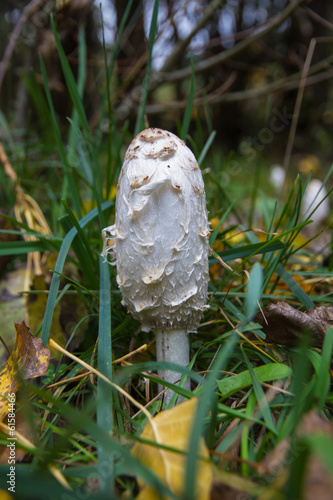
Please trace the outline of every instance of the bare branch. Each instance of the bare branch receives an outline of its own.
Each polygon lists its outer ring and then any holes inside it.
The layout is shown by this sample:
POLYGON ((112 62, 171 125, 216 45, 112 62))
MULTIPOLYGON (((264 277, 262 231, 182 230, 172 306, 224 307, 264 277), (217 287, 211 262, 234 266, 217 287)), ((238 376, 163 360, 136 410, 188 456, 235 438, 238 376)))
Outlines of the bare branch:
MULTIPOLYGON (((258 98, 274 92, 285 92, 299 87, 302 72, 299 72, 263 86, 241 91, 225 93, 220 93, 217 95, 210 95, 205 98, 209 104, 215 104, 237 102, 258 98)), ((308 74, 313 76, 308 76, 305 82, 305 86, 310 86, 333 77, 333 68, 329 68, 329 63, 333 63, 333 56, 331 56, 311 67, 308 74)), ((171 109, 181 109, 186 107, 186 102, 173 101, 166 104, 151 104, 146 106, 147 114, 156 114, 171 109)), ((198 98, 194 100, 194 106, 200 106, 204 104, 204 98, 198 98)))
POLYGON ((201 29, 205 26, 208 21, 213 17, 216 11, 221 5, 223 3, 225 3, 225 0, 214 0, 207 8, 200 19, 195 28, 191 31, 187 37, 181 40, 176 44, 175 48, 171 54, 167 59, 164 64, 162 70, 161 68, 161 73, 166 73, 170 71, 175 65, 179 60, 184 53, 187 47, 190 43, 192 39, 197 33, 201 29))
POLYGON ((331 31, 333 31, 333 23, 332 23, 325 19, 321 16, 315 12, 310 8, 306 6, 304 7, 302 7, 308 14, 312 19, 320 24, 327 29, 331 31))
MULTIPOLYGON (((311 39, 306 58, 301 74, 298 91, 295 104, 293 117, 290 129, 283 165, 288 170, 289 165, 296 132, 299 116, 305 88, 307 81, 307 77, 311 68, 311 63, 316 45, 318 42, 322 41, 326 42, 328 37, 323 37, 323 39, 319 39, 313 38, 311 39)), ((329 41, 333 41, 333 38, 329 36, 329 41)))

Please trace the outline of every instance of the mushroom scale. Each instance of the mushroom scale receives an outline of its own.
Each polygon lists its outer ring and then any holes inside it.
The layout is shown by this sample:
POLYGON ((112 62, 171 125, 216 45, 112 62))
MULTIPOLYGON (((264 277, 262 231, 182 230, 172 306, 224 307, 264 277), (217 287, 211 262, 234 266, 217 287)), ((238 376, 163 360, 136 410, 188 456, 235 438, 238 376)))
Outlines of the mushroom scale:
POLYGON ((123 303, 135 318, 141 322, 143 330, 148 331, 152 329, 196 331, 207 302, 209 245, 208 238, 210 232, 203 179, 201 171, 193 154, 181 139, 169 132, 156 128, 150 128, 138 134, 131 143, 126 153, 119 179, 117 191, 115 225, 103 229, 104 245, 103 256, 115 251, 117 270, 117 281, 121 290, 123 303), (114 239, 111 246, 106 245, 107 239, 114 239))

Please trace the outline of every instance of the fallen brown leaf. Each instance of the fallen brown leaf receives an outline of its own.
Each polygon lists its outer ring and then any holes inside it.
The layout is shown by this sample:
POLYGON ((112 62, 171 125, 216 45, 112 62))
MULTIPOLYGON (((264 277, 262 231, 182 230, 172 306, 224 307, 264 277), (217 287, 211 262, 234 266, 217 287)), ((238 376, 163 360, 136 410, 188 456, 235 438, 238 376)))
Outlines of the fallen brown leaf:
POLYGON ((216 480, 214 480, 210 496, 210 500, 246 500, 251 497, 245 492, 243 492, 231 486, 226 485, 216 480))
MULTIPOLYGON (((304 489, 304 500, 311 500, 315 499, 322 500, 332 500, 333 482, 333 478, 328 469, 322 461, 321 458, 312 452, 308 459, 306 467, 304 489)), ((316 410, 312 410, 303 417, 297 431, 297 435, 301 436, 305 435, 322 434, 332 439, 333 437, 333 422, 327 421, 319 416, 316 410)))
MULTIPOLYGON (((33 444, 34 442, 34 434, 30 422, 28 422, 23 412, 19 411, 15 416, 15 436, 16 438, 18 433, 33 444)), ((0 447, 0 465, 8 465, 10 457, 10 448, 4 445, 0 447)), ((15 447, 15 462, 21 462, 27 454, 26 450, 19 447, 15 447)), ((9 441, 12 436, 9 433, 9 441)), ((1 495, 0 496, 0 500, 2 500, 1 495)))
POLYGON ((8 412, 8 398, 10 394, 16 393, 19 386, 19 379, 32 379, 45 374, 49 365, 50 355, 49 349, 44 346, 41 339, 34 337, 23 321, 21 324, 15 323, 16 335, 16 339, 14 349, 7 361, 4 367, 0 373, 0 422, 5 417, 8 412))

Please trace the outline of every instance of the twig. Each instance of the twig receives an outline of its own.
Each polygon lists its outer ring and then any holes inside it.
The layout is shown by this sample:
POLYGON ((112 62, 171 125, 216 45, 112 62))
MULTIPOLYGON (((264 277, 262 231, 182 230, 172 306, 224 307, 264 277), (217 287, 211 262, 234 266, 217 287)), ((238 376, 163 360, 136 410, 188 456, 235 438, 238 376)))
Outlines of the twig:
POLYGON ((111 381, 105 376, 97 370, 79 358, 63 348, 52 339, 50 339, 49 344, 51 347, 64 354, 82 366, 87 369, 87 371, 93 373, 99 377, 108 384, 114 388, 121 394, 127 398, 131 403, 142 411, 150 422, 152 417, 146 408, 138 402, 129 394, 123 389, 119 386, 111 381))
MULTIPOLYGON (((296 99, 292 121, 289 134, 288 141, 285 153, 283 164, 284 168, 287 170, 289 166, 293 146, 296 133, 297 126, 299 118, 301 106, 308 75, 310 70, 311 63, 317 42, 323 41, 327 42, 327 38, 325 36, 324 40, 317 38, 312 38, 310 42, 309 48, 307 54, 301 74, 298 91, 296 99)), ((332 40, 332 37, 329 38, 332 40)))
POLYGON ((315 12, 310 8, 306 6, 302 7, 302 9, 304 9, 312 19, 320 24, 327 29, 331 31, 333 31, 333 23, 332 23, 325 19, 317 13, 315 12))
MULTIPOLYGON (((258 98, 274 92, 283 92, 297 88, 299 85, 299 79, 301 75, 301 71, 294 74, 263 86, 241 91, 225 93, 223 94, 205 97, 207 104, 213 104, 238 102, 258 98)), ((186 107, 186 102, 171 101, 166 104, 150 104, 146 106, 147 114, 157 114, 169 109, 181 109, 186 107)), ((333 68, 332 68, 306 79, 306 86, 310 86, 322 81, 332 78, 333 74, 333 68)), ((331 62, 333 62, 333 56, 331 56, 324 61, 312 66, 312 68, 309 72, 310 74, 315 73, 315 66, 321 65, 324 62, 326 66, 331 62)), ((194 100, 194 107, 203 106, 205 103, 204 98, 198 98, 194 100)))
POLYGON ((170 71, 175 65, 179 60, 184 53, 187 47, 190 43, 192 39, 197 33, 201 29, 205 26, 208 21, 213 17, 216 11, 221 5, 225 0, 214 0, 207 8, 204 12, 202 16, 194 28, 189 34, 188 36, 181 40, 176 44, 175 48, 171 54, 167 59, 164 64, 161 70, 162 74, 170 71))

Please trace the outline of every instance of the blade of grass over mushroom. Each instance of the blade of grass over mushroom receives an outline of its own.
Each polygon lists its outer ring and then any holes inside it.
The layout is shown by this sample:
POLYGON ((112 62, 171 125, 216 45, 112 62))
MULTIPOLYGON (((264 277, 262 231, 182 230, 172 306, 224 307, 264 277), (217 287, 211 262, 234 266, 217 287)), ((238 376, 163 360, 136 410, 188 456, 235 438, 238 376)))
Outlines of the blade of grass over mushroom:
POLYGON ((183 120, 180 138, 185 141, 189 128, 193 106, 194 99, 195 85, 195 75, 194 70, 193 61, 192 57, 190 57, 191 63, 191 74, 190 87, 189 94, 183 120))
POLYGON ((159 5, 159 0, 155 0, 153 8, 149 34, 148 58, 147 62, 145 78, 142 91, 141 99, 136 122, 135 127, 135 131, 134 135, 136 135, 145 128, 145 112, 147 99, 149 88, 150 78, 152 66, 152 58, 153 48, 157 30, 157 26, 159 5))
MULTIPOLYGON (((112 379, 112 347, 111 316, 111 301, 110 284, 109 267, 100 255, 99 261, 100 263, 100 302, 99 319, 98 342, 98 371, 110 380, 112 379)), ((113 412, 112 393, 110 386, 102 379, 98 379, 97 392, 97 422, 100 427, 108 433, 112 433, 113 412)), ((105 478, 103 471, 106 463, 110 462, 112 458, 100 442, 98 449, 98 454, 100 474, 99 491, 112 496, 113 488, 114 490, 113 464, 110 464, 109 473, 105 478)))
MULTIPOLYGON (((74 226, 66 235, 62 243, 54 270, 56 271, 52 278, 46 307, 44 317, 41 336, 42 340, 45 346, 48 340, 55 304, 60 283, 60 278, 67 255, 73 240, 77 234, 77 230, 74 226)), ((90 212, 78 222, 79 226, 83 227, 96 217, 99 211, 95 209, 90 212)), ((113 205, 113 201, 105 201, 101 207, 103 211, 109 208, 113 205)))

